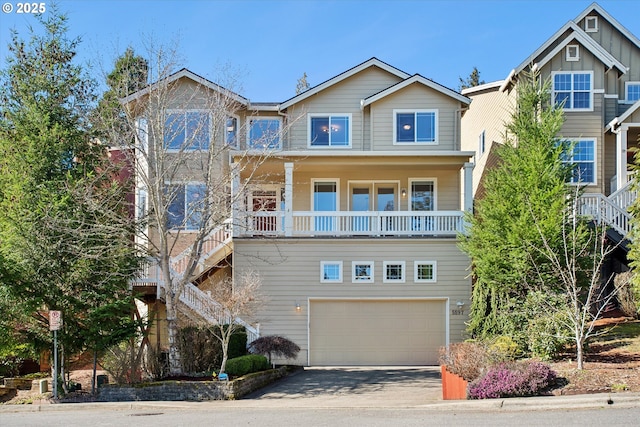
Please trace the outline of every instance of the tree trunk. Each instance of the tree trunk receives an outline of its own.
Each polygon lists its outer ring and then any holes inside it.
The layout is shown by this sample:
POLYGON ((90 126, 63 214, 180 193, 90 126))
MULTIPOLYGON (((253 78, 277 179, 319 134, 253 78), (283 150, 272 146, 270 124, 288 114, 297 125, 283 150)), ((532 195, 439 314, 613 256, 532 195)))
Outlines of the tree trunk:
POLYGON ((97 351, 94 350, 93 355, 93 365, 91 383, 91 395, 95 394, 96 390, 95 385, 96 387, 96 381, 97 361, 97 351))
POLYGON ((577 340, 576 341, 576 348, 577 366, 578 370, 582 370, 584 368, 583 363, 583 340, 579 339, 577 340))
POLYGON ((220 371, 219 373, 224 373, 226 368, 226 365, 228 357, 228 340, 225 346, 225 344, 222 345, 222 350, 223 354, 222 359, 220 371))
POLYGON ((166 307, 167 311, 168 340, 169 344, 169 371, 171 375, 176 375, 182 373, 181 359, 177 340, 178 332, 177 315, 175 307, 167 299, 167 303, 166 307))

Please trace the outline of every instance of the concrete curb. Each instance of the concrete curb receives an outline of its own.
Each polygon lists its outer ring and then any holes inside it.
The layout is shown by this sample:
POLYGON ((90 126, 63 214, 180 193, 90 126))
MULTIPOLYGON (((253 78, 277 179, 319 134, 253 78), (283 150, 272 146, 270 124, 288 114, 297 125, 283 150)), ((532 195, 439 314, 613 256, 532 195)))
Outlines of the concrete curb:
MULTIPOLYGON (((425 404, 409 406, 401 405, 374 405, 370 409, 381 409, 396 408, 400 410, 415 409, 434 411, 531 411, 561 409, 576 409, 609 407, 614 408, 621 408, 640 407, 640 393, 602 393, 598 394, 565 396, 550 396, 519 398, 453 401, 432 401, 425 404)), ((233 401, 181 402, 147 401, 125 402, 100 402, 18 405, 0 405, 0 412, 38 412, 99 409, 122 410, 178 410, 201 409, 205 406, 212 406, 257 407, 275 407, 290 408, 285 399, 280 401, 275 406, 273 401, 267 402, 246 399, 233 401)), ((295 405, 296 408, 335 409, 357 408, 364 409, 368 407, 352 406, 340 399, 341 405, 295 405)))

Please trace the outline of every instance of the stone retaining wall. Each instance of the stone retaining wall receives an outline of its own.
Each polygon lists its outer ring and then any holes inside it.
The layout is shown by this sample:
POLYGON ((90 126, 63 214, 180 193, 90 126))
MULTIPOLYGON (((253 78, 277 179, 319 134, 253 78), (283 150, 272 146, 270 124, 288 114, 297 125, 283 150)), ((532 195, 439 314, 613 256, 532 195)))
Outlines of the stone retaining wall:
POLYGON ((287 367, 282 367, 277 369, 249 374, 232 381, 162 381, 124 386, 106 384, 98 389, 98 400, 103 401, 195 401, 218 400, 235 400, 287 375, 287 367))

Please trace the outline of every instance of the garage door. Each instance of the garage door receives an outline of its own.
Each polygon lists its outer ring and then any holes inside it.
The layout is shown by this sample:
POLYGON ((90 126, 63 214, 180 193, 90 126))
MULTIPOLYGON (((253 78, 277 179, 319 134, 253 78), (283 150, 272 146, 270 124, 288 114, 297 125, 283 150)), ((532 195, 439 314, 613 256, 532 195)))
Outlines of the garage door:
POLYGON ((312 300, 310 304, 310 343, 310 365, 433 365, 438 363, 438 349, 446 343, 445 300, 312 300))

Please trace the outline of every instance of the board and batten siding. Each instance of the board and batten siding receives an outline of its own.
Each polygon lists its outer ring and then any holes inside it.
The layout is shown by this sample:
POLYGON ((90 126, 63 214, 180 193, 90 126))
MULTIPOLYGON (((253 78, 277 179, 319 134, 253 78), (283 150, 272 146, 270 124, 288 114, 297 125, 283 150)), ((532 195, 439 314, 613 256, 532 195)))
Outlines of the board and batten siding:
POLYGON ((296 363, 307 364, 308 336, 308 302, 310 298, 360 299, 419 298, 448 298, 452 308, 458 300, 465 303, 464 315, 450 315, 449 336, 452 343, 465 339, 465 322, 468 318, 468 308, 470 303, 471 281, 469 275, 469 258, 458 249, 456 239, 317 239, 235 239, 234 270, 236 275, 246 271, 256 272, 262 280, 262 292, 268 300, 256 319, 260 322, 262 335, 283 335, 298 344, 302 350, 296 363), (414 261, 437 261, 437 283, 414 283, 414 261), (342 261, 343 283, 320 283, 320 261, 342 261), (405 261, 406 283, 383 283, 383 261, 405 261), (352 261, 374 261, 374 283, 352 283, 352 261), (301 310, 296 310, 296 304, 300 304, 301 310))
POLYGON ((322 113, 333 114, 351 114, 351 137, 352 149, 362 149, 363 131, 363 118, 360 104, 361 100, 399 82, 400 78, 377 67, 372 66, 342 81, 337 83, 289 108, 287 114, 292 123, 289 134, 289 148, 293 150, 308 149, 308 114, 322 113))

